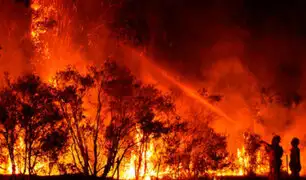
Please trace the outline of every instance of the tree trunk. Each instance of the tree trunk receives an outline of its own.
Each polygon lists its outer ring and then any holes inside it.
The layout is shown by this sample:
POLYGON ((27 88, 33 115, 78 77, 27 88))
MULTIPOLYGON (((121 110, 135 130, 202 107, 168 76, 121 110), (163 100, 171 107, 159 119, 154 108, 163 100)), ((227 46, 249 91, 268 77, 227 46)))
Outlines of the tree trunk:
POLYGON ((98 156, 98 146, 97 142, 98 138, 98 129, 96 129, 96 134, 94 138, 94 162, 93 169, 94 167, 93 171, 93 175, 96 176, 97 176, 98 171, 97 173, 98 156))
POLYGON ((28 170, 29 176, 30 178, 32 174, 32 170, 31 157, 32 151, 31 142, 28 147, 29 147, 28 154, 28 170))
POLYGON ((147 172, 147 156, 148 144, 149 143, 145 142, 144 157, 145 158, 144 161, 144 178, 146 176, 147 172))
POLYGON ((139 159, 138 158, 138 163, 136 168, 136 172, 135 176, 136 180, 139 180, 141 167, 142 163, 142 155, 144 147, 144 145, 142 142, 140 148, 138 155, 139 159))
POLYGON ((120 178, 120 169, 119 171, 120 165, 120 160, 118 158, 117 163, 117 180, 121 179, 120 178))
POLYGON ((12 175, 15 175, 16 173, 16 166, 14 154, 14 146, 10 145, 12 146, 9 148, 9 153, 11 164, 12 171, 12 175))
POLYGON ((31 163, 32 154, 32 150, 33 140, 32 142, 33 136, 32 128, 31 124, 29 124, 28 139, 27 144, 28 142, 28 169, 29 177, 31 177, 32 173, 32 169, 35 167, 32 167, 32 161, 31 163))
POLYGON ((102 179, 106 179, 107 176, 110 171, 112 166, 113 166, 115 158, 117 154, 117 147, 118 149, 117 145, 115 146, 114 146, 110 149, 108 153, 107 164, 106 164, 102 175, 102 179))
POLYGON ((84 142, 80 131, 77 126, 77 136, 78 140, 77 143, 78 141, 78 146, 81 152, 81 155, 83 159, 84 163, 83 169, 83 173, 87 176, 89 176, 89 160, 88 153, 84 144, 84 142))
POLYGON ((88 152, 87 154, 83 148, 82 146, 81 154, 83 158, 84 162, 83 171, 84 175, 89 176, 89 163, 88 152))
POLYGON ((100 123, 101 118, 100 115, 102 107, 101 97, 102 89, 102 85, 100 85, 98 91, 98 99, 97 97, 98 102, 96 114, 96 126, 94 135, 94 139, 93 144, 94 142, 94 170, 93 175, 96 176, 97 176, 98 172, 98 166, 97 168, 98 162, 98 141, 99 137, 100 123))
POLYGON ((8 133, 4 133, 5 138, 8 151, 9 151, 9 156, 11 164, 12 174, 13 175, 17 174, 16 173, 16 166, 15 162, 14 149, 14 144, 15 140, 14 135, 14 131, 9 131, 7 128, 6 131, 8 133))
POLYGON ((108 174, 111 169, 113 162, 112 163, 113 159, 112 161, 112 155, 109 155, 108 159, 107 160, 107 164, 106 164, 102 175, 102 179, 106 179, 106 178, 108 174))
POLYGON ((161 159, 160 160, 159 158, 157 171, 156 178, 159 179, 160 166, 161 162, 160 163, 161 159))
POLYGON ((15 139, 14 134, 14 132, 16 131, 12 130, 6 128, 6 132, 4 133, 3 134, 4 138, 5 136, 6 144, 9 154, 9 159, 11 163, 12 175, 14 176, 16 173, 16 166, 14 152, 15 139))
POLYGON ((28 132, 26 128, 25 138, 24 141, 26 148, 25 146, 24 161, 24 165, 23 174, 25 174, 27 169, 27 165, 28 159, 27 161, 28 152, 28 148, 29 150, 28 145, 28 132))
POLYGON ((122 161, 125 156, 126 153, 128 152, 129 148, 133 147, 135 145, 133 144, 129 146, 125 149, 120 158, 118 156, 117 164, 115 170, 115 171, 112 176, 112 179, 114 177, 116 172, 118 171, 120 174, 119 168, 122 161))

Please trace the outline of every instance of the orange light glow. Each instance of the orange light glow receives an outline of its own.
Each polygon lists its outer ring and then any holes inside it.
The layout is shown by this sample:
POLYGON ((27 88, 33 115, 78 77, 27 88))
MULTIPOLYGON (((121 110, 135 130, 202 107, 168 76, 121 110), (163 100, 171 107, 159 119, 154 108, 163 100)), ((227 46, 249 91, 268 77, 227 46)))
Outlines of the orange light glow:
MULTIPOLYGON (((31 9, 31 18, 30 31, 27 32, 27 36, 30 40, 35 52, 30 61, 34 67, 34 71, 41 76, 44 81, 53 87, 52 90, 61 87, 54 78, 55 73, 63 69, 68 65, 77 66, 77 69, 80 74, 86 71, 86 66, 93 63, 84 51, 86 49, 73 41, 84 41, 77 39, 75 34, 84 33, 86 37, 96 37, 93 35, 83 31, 84 27, 78 26, 76 31, 74 25, 71 25, 75 17, 64 14, 60 8, 65 8, 67 14, 78 10, 74 3, 72 10, 64 5, 58 5, 66 0, 32 0, 31 9), (72 28, 68 30, 61 30, 65 28, 72 28)), ((196 102, 195 110, 199 106, 206 110, 204 112, 214 117, 206 121, 215 122, 214 115, 218 116, 216 121, 223 122, 215 125, 218 128, 212 127, 213 130, 230 124, 230 127, 225 127, 225 129, 233 129, 240 136, 241 130, 243 130, 255 121, 253 116, 250 118, 244 114, 251 114, 248 108, 254 104, 258 104, 243 99, 241 104, 243 110, 236 108, 234 101, 230 101, 225 103, 220 106, 214 104, 207 98, 198 93, 193 82, 181 81, 166 68, 164 68, 150 59, 141 55, 139 62, 144 63, 147 69, 155 73, 149 73, 145 82, 153 82, 154 85, 159 83, 159 79, 163 80, 167 90, 173 88, 183 94, 184 98, 196 102), (232 116, 226 107, 233 106, 239 116, 232 116), (247 125, 243 125, 244 118, 253 120, 247 125)), ((136 179, 137 170, 139 170, 139 179, 144 180, 149 180, 170 177, 177 180, 179 175, 172 173, 176 170, 165 162, 160 170, 155 163, 162 157, 156 151, 156 146, 161 143, 150 136, 145 149, 141 144, 145 136, 135 125, 133 132, 130 138, 137 142, 131 149, 128 156, 123 158, 119 165, 118 155, 114 158, 118 163, 118 177, 126 179, 136 179)), ((230 165, 221 169, 208 168, 199 172, 199 176, 206 175, 211 177, 232 176, 245 176, 249 175, 250 171, 258 175, 267 176, 270 170, 268 156, 264 148, 261 146, 254 156, 247 154, 247 147, 237 143, 234 147, 229 150, 229 155, 226 159, 230 165), (256 161, 251 164, 251 160, 255 157, 256 161)), ((35 165, 34 174, 41 175, 55 175, 65 174, 60 169, 59 164, 69 165, 68 172, 74 173, 78 173, 82 171, 84 161, 79 159, 77 152, 86 151, 71 142, 76 140, 68 139, 69 143, 73 144, 65 149, 65 154, 60 154, 58 161, 57 167, 50 170, 49 166, 53 161, 47 158, 43 158, 35 165), (73 167, 74 172, 70 168, 73 167)), ((78 143, 83 144, 87 143, 87 137, 92 136, 92 127, 87 127, 88 124, 92 124, 95 114, 93 106, 97 102, 90 102, 89 98, 84 101, 77 99, 84 104, 79 108, 87 112, 78 114, 81 118, 80 122, 76 129, 80 128, 89 129, 90 133, 82 135, 77 134, 83 141, 78 143)), ((19 137, 16 142, 14 151, 16 168, 16 174, 30 174, 25 167, 24 159, 26 150, 24 134, 20 133, 19 137)), ((99 154, 98 163, 100 163, 99 171, 96 176, 102 175, 108 156, 105 152, 107 142, 104 131, 97 133, 101 139, 98 143, 99 154)), ((8 152, 2 152, 5 154, 6 162, 0 162, 0 174, 13 174, 12 163, 8 152)), ((106 129, 106 126, 109 122, 109 114, 103 112, 96 117, 107 119, 94 127, 100 126, 106 129)), ((196 167, 196 163, 192 161, 190 157, 187 167, 183 167, 181 162, 177 163, 177 167, 178 171, 184 168, 189 170, 196 167)), ((127 54, 132 54, 133 58, 137 59, 134 53, 139 51, 125 45, 122 51, 127 54)), ((116 176, 115 169, 116 162, 112 162, 109 175, 112 178, 116 176)), ((89 152, 93 151, 93 143, 88 141, 89 152)), ((287 172, 286 160, 283 160, 283 170, 287 172)), ((90 171, 89 175, 94 174, 91 166, 90 161, 89 166, 90 171)), ((92 45, 94 39, 90 39, 86 44, 92 45)), ((178 109, 177 118, 179 119, 182 113, 178 109)), ((264 110, 260 109, 256 114, 264 113, 264 110)), ((88 96, 96 96, 95 93, 90 92, 88 96)), ((90 155, 88 155, 89 161, 95 158, 90 155)), ((97 51, 104 51, 98 45, 97 51)), ((189 108, 189 104, 184 105, 182 108, 189 108)), ((252 91, 249 95, 245 95, 248 99, 253 93, 252 91)), ((77 117, 73 115, 72 119, 76 121, 77 117)), ((57 96, 56 105, 60 104, 57 96)), ((305 165, 306 159, 301 159, 305 165)), ((217 89, 219 85, 211 87, 217 89)), ((101 27, 106 25, 102 24, 95 31, 101 27)), ((116 153, 122 152, 121 148, 116 153)), ((105 33, 107 37, 108 39, 109 34, 105 33)), ((141 76, 141 80, 146 79, 141 76)), ((167 148, 159 147, 163 150, 167 148)), ((87 47, 91 50, 92 46, 87 47)), ((225 70, 230 68, 223 67, 225 70)), ((287 146, 283 149, 288 150, 287 146)), ((163 93, 164 89, 160 88, 163 93)), ((226 135, 231 133, 225 132, 226 135)), ((289 155, 285 154, 284 158, 289 155)), ((107 42, 104 46, 108 46, 107 42)), ((74 131, 72 127, 70 131, 74 131)), ((94 23, 89 25, 94 26, 94 23)), ((129 64, 129 61, 124 63, 129 64)))
POLYGON ((35 11, 39 10, 41 7, 41 5, 37 3, 32 3, 31 8, 32 9, 35 11))

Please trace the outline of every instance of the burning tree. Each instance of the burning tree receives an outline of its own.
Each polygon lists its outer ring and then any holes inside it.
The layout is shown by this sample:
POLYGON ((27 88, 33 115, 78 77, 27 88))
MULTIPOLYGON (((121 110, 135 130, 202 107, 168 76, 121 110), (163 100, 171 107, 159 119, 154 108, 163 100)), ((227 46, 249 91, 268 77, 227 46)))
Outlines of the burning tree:
POLYGON ((258 163, 257 160, 257 153, 261 146, 261 137, 257 134, 250 132, 245 132, 244 135, 244 143, 246 152, 248 157, 249 157, 248 161, 249 166, 247 170, 248 174, 253 175, 251 174, 255 174, 258 163))
POLYGON ((165 155, 166 163, 174 169, 176 169, 175 177, 197 177, 208 174, 210 170, 211 171, 217 171, 229 166, 228 156, 226 136, 218 133, 214 131, 214 129, 209 126, 212 116, 205 114, 192 114, 187 120, 185 124, 184 123, 177 127, 178 128, 175 133, 170 135, 166 140, 167 148, 165 155))
POLYGON ((269 169, 268 160, 268 155, 263 147, 261 146, 262 142, 261 136, 251 131, 249 131, 244 133, 244 148, 242 153, 244 153, 245 154, 241 154, 245 159, 245 165, 243 168, 244 172, 246 169, 247 174, 250 175, 254 175, 258 173, 267 173, 269 169))
POLYGON ((70 136, 72 140, 71 149, 71 154, 73 158, 75 167, 77 168, 79 172, 82 172, 86 175, 91 175, 89 174, 97 175, 98 171, 97 167, 98 165, 97 138, 97 134, 100 130, 100 117, 101 107, 100 94, 98 94, 98 100, 97 115, 95 121, 93 122, 86 116, 86 112, 85 108, 87 104, 85 104, 86 99, 91 91, 94 86, 95 88, 95 79, 89 74, 81 75, 75 68, 69 67, 63 71, 59 71, 54 78, 57 91, 58 102, 64 117, 66 126, 70 136), (94 157, 93 164, 90 158, 90 150, 89 143, 93 141, 94 147, 94 157), (91 167, 94 167, 93 171, 91 167))
POLYGON ((160 137, 161 134, 167 133, 167 128, 164 123, 166 120, 166 114, 171 112, 174 107, 170 97, 168 97, 151 85, 144 85, 140 82, 136 80, 129 70, 124 67, 118 66, 115 62, 107 61, 104 66, 105 68, 105 91, 109 97, 108 101, 110 109, 111 121, 107 127, 106 136, 106 147, 108 151, 107 158, 107 162, 102 177, 106 177, 109 172, 117 161, 115 171, 119 171, 119 167, 121 162, 128 152, 133 149, 138 155, 137 162, 135 162, 135 176, 137 180, 140 175, 140 168, 144 165, 144 175, 146 172, 147 160, 142 158, 145 153, 147 152, 150 139, 160 137))
POLYGON ((26 173, 27 170, 30 175, 34 173, 34 169, 38 162, 43 160, 43 151, 42 146, 44 137, 51 132, 57 131, 59 123, 62 119, 59 109, 54 100, 54 95, 51 87, 41 81, 39 77, 34 75, 27 75, 17 79, 17 80, 12 86, 15 93, 18 99, 19 111, 21 115, 19 121, 25 147, 24 150, 24 166, 23 173, 26 173))
MULTIPOLYGON (((104 178, 108 176, 113 167, 113 176, 116 171, 119 172, 120 164, 132 149, 141 146, 140 154, 146 153, 148 144, 151 138, 158 138, 160 134, 167 133, 167 129, 162 122, 166 120, 167 115, 174 110, 174 106, 170 96, 166 96, 152 85, 144 85, 136 79, 126 67, 120 66, 112 60, 106 60, 102 67, 90 67, 86 73, 82 74, 75 69, 71 67, 57 73, 54 79, 54 87, 57 93, 57 101, 65 120, 65 126, 69 131, 69 135, 71 138, 71 153, 75 166, 78 170, 86 175, 92 175, 96 176, 101 172, 104 178), (99 163, 104 161, 104 153, 106 157, 106 164, 99 163), (134 138, 140 134, 142 135, 140 139, 134 138), (106 116, 111 119, 106 121, 106 116)), ((138 168, 143 164, 140 157, 138 168)))
MULTIPOLYGON (((38 76, 31 74, 19 77, 16 81, 11 81, 9 77, 5 75, 5 87, 1 89, 0 96, 1 102, 0 106, 1 116, 1 134, 5 140, 5 146, 8 151, 12 172, 15 175, 17 164, 19 173, 29 173, 29 175, 37 172, 35 168, 38 163, 44 162, 46 158, 45 154, 47 154, 55 148, 56 149, 55 144, 50 144, 51 148, 44 148, 46 143, 45 141, 50 134, 57 133, 61 126, 60 125, 62 118, 58 107, 55 102, 54 89, 46 83, 42 82, 38 76), (18 162, 16 162, 16 155, 18 158, 18 162), (15 145, 18 141, 18 147, 15 145)), ((53 152, 53 157, 58 156, 58 151, 53 152)), ((63 147, 60 147, 56 150, 60 150, 63 147)))
POLYGON ((110 61, 106 61, 104 65, 105 71, 104 85, 105 84, 104 90, 109 97, 108 102, 110 110, 110 122, 106 129, 105 138, 106 140, 107 158, 106 164, 102 176, 104 178, 106 178, 111 169, 114 165, 116 161, 116 158, 118 158, 116 171, 118 170, 120 162, 123 158, 127 152, 131 148, 135 145, 133 138, 133 131, 135 131, 135 121, 133 121, 133 116, 132 112, 133 102, 132 104, 134 86, 139 86, 135 82, 134 78, 126 68, 121 68, 115 63, 110 61), (122 155, 119 155, 121 149, 123 150, 122 155))
POLYGON ((58 163, 59 159, 59 155, 64 155, 66 151, 67 147, 67 143, 66 142, 68 139, 68 133, 61 129, 58 129, 60 130, 49 132, 49 134, 47 136, 42 139, 42 149, 44 153, 44 155, 48 158, 49 164, 49 170, 48 175, 50 176, 52 172, 54 165, 58 165, 60 170, 60 166, 58 163))
POLYGON ((187 123, 181 123, 176 126, 173 126, 171 130, 171 131, 173 131, 163 138, 164 149, 165 150, 161 152, 162 156, 162 163, 165 167, 168 166, 172 171, 168 173, 172 173, 175 178, 181 177, 180 176, 181 166, 182 160, 184 156, 184 147, 181 146, 186 143, 187 131, 188 133, 187 123))
POLYGON ((10 80, 8 76, 5 76, 5 83, 6 81, 5 87, 1 90, 0 95, 0 117, 1 129, 0 134, 4 137, 5 141, 5 146, 9 153, 9 156, 11 164, 12 173, 14 176, 16 172, 15 151, 15 146, 17 139, 17 127, 19 122, 17 121, 19 120, 21 116, 20 111, 18 111, 18 104, 17 97, 12 88, 10 80))
POLYGON ((166 125, 167 119, 169 122, 169 114, 173 112, 174 108, 174 105, 172 101, 171 97, 163 95, 160 91, 153 87, 154 86, 148 85, 150 86, 143 86, 139 93, 136 97, 137 98, 136 103, 137 112, 136 117, 138 121, 141 136, 139 140, 138 157, 138 162, 135 162, 136 168, 136 179, 140 178, 139 177, 141 165, 143 164, 144 168, 144 175, 147 171, 147 153, 149 144, 152 139, 156 139, 169 132, 170 127, 166 125))
MULTIPOLYGON (((160 174, 163 176, 167 175, 168 177, 170 174, 169 167, 171 167, 170 163, 169 162, 173 160, 173 162, 177 162, 173 159, 176 154, 177 150, 176 148, 180 147, 179 146, 180 142, 178 138, 176 138, 178 134, 182 133, 183 131, 187 130, 186 128, 187 124, 184 122, 182 122, 180 117, 177 116, 170 119, 174 119, 175 123, 171 122, 168 129, 168 133, 164 134, 161 135, 161 138, 156 141, 154 141, 154 146, 153 150, 155 159, 151 160, 156 173, 154 177, 159 178, 160 174)), ((175 167, 174 164, 173 167, 175 167)))

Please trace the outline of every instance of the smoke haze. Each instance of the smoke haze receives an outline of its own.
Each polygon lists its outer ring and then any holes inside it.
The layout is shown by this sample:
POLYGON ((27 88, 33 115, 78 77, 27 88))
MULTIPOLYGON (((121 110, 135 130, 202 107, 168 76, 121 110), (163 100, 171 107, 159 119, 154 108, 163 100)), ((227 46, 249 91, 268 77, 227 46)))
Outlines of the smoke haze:
POLYGON ((304 134, 301 128, 306 117, 304 100, 306 87, 305 83, 306 31, 306 3, 302 1, 278 1, 234 0, 230 1, 222 0, 218 1, 210 0, 203 1, 171 0, 135 0, 117 1, 109 5, 102 0, 82 1, 65 1, 65 5, 59 0, 54 0, 60 14, 56 17, 57 23, 57 31, 45 35, 45 40, 50 46, 51 60, 38 65, 32 62, 33 56, 33 46, 29 40, 31 17, 30 10, 12 1, 0 0, 0 44, 3 49, 0 52, 1 71, 8 71, 16 75, 33 69, 46 76, 71 63, 82 68, 86 64, 99 62, 111 55, 117 58, 130 67, 135 74, 143 75, 152 82, 167 86, 169 81, 163 79, 159 71, 147 65, 147 61, 165 69, 184 83, 189 85, 196 90, 205 87, 209 92, 222 94, 225 98, 218 106, 230 117, 237 122, 234 128, 228 129, 228 124, 222 120, 217 121, 213 124, 217 130, 230 134, 230 145, 235 146, 238 134, 251 127, 267 140, 275 133, 281 134, 284 138, 284 143, 287 148, 293 135, 303 138, 304 134), (272 90, 279 98, 272 103, 260 105, 263 88, 272 90), (118 48, 117 40, 123 28, 127 31, 123 32, 133 41, 128 48, 118 48), (139 47, 145 47, 145 53, 149 59, 139 56, 139 47), (131 47, 138 49, 133 52, 128 51, 131 47))

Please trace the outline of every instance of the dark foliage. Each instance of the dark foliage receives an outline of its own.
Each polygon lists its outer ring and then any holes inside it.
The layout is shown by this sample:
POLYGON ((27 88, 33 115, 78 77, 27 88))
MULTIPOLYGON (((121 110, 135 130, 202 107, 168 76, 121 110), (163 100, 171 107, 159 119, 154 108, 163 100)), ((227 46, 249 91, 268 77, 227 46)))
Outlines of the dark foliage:
POLYGON ((249 167, 247 170, 248 174, 253 175, 251 174, 255 174, 258 163, 256 157, 257 159, 257 153, 261 146, 261 141, 262 143, 261 137, 257 134, 250 131, 244 133, 244 143, 246 152, 249 158, 249 162, 248 162, 250 166, 249 167))

